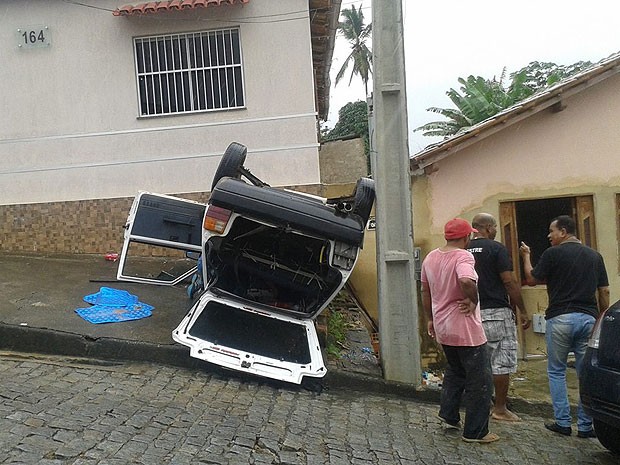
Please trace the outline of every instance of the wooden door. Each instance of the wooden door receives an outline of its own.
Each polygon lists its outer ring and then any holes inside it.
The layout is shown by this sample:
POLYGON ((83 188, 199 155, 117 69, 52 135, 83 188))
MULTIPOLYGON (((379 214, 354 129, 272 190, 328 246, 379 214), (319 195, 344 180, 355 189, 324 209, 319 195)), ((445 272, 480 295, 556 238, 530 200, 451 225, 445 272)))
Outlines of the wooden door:
POLYGON ((575 198, 576 221, 577 227, 577 236, 582 242, 584 244, 594 249, 597 249, 597 244, 595 230, 593 196, 589 195, 584 196, 579 196, 575 198))

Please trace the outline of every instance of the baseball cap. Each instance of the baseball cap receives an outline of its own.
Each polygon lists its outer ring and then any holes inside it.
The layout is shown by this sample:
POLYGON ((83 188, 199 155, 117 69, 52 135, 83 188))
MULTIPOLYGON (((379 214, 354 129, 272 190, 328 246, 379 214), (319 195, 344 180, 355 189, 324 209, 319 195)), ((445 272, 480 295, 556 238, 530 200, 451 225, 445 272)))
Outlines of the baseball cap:
POLYGON ((461 218, 456 218, 447 222, 444 228, 444 236, 446 240, 450 240, 457 239, 467 236, 473 232, 479 232, 471 226, 469 222, 461 218))

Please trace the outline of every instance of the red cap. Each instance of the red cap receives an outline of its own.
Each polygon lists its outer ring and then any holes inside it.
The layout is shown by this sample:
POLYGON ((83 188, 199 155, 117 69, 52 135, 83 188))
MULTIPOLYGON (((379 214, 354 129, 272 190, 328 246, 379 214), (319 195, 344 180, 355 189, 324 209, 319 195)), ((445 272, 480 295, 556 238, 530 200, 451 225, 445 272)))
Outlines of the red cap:
POLYGON ((471 226, 469 222, 463 219, 459 218, 455 218, 447 222, 444 228, 444 236, 446 240, 450 240, 459 239, 467 236, 473 232, 479 232, 471 226))

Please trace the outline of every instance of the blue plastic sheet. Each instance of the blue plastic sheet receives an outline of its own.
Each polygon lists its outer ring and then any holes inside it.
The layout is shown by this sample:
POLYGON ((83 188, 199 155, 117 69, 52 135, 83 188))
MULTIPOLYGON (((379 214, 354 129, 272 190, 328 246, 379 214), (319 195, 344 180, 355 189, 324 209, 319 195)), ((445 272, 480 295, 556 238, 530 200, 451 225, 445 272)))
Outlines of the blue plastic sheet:
POLYGON ((138 297, 124 290, 120 290, 106 287, 101 287, 99 292, 84 297, 83 300, 88 303, 95 305, 130 306, 138 303, 138 297))
POLYGON ((85 320, 95 324, 128 321, 140 319, 151 316, 154 307, 146 303, 139 302, 138 297, 129 293, 130 292, 105 287, 101 287, 99 292, 94 294, 88 295, 82 299, 86 302, 94 305, 87 308, 79 308, 74 311, 85 320))

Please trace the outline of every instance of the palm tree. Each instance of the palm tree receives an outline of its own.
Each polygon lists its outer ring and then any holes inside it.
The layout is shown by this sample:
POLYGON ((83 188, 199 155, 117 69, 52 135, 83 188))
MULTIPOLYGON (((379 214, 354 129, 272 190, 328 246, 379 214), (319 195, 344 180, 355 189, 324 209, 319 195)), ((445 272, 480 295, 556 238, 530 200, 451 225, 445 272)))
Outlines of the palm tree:
POLYGON ((514 103, 509 95, 503 87, 504 71, 499 81, 495 79, 489 80, 479 77, 469 76, 466 80, 460 77, 458 81, 461 85, 460 92, 452 88, 446 93, 457 109, 448 109, 432 107, 426 110, 441 115, 448 119, 447 121, 439 121, 428 123, 416 129, 425 131, 424 136, 439 136, 448 137, 454 135, 460 130, 471 126, 496 114, 514 103))
POLYGON ((339 23, 338 28, 350 45, 351 51, 338 72, 335 79, 335 85, 339 83, 351 63, 353 63, 349 83, 349 85, 355 75, 359 75, 364 83, 366 97, 368 94, 368 83, 369 77, 372 73, 372 55, 371 50, 367 47, 366 42, 371 37, 372 24, 364 25, 364 16, 360 5, 357 10, 352 5, 350 9, 346 9, 341 13, 345 20, 339 23))

